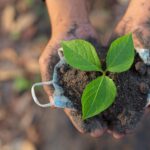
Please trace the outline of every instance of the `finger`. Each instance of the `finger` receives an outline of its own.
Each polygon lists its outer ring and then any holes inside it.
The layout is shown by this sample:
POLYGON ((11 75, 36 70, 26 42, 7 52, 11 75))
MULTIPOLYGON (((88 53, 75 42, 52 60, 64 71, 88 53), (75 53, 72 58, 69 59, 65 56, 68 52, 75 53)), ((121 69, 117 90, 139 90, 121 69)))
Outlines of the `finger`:
POLYGON ((112 129, 108 129, 107 132, 108 133, 112 135, 115 139, 122 139, 125 135, 125 133, 120 133, 116 131, 115 131, 112 129))
POLYGON ((104 124, 100 123, 100 121, 95 118, 91 119, 88 121, 83 121, 81 115, 80 113, 79 115, 79 112, 68 109, 66 109, 64 110, 67 115, 76 129, 81 133, 91 133, 89 134, 93 137, 98 137, 102 135, 103 135, 106 130, 106 126, 104 124))
POLYGON ((146 28, 142 25, 138 25, 137 23, 136 27, 133 26, 129 28, 127 25, 127 24, 122 23, 123 21, 121 20, 116 27, 112 33, 109 39, 108 45, 109 43, 109 46, 111 42, 119 37, 129 33, 132 33, 133 40, 135 49, 138 53, 143 51, 144 49, 148 49, 150 47, 149 36, 150 34, 149 29, 146 28))
POLYGON ((115 139, 122 139, 125 135, 125 133, 119 133, 119 132, 108 129, 107 132, 108 133, 112 135, 115 139))
POLYGON ((112 134, 112 130, 108 129, 107 132, 107 133, 112 134))
POLYGON ((92 132, 90 134, 92 137, 97 138, 101 136, 105 133, 106 129, 107 128, 102 128, 104 129, 96 129, 92 132))
POLYGON ((86 131, 83 126, 84 126, 83 123, 82 121, 81 123, 81 116, 77 115, 77 112, 72 111, 68 109, 64 109, 65 112, 68 117, 76 129, 81 133, 85 133, 86 131))
MULTIPOLYGON (((44 51, 41 56, 39 60, 40 69, 42 78, 42 81, 50 81, 52 79, 52 75, 55 64, 57 63, 59 59, 57 53, 57 48, 54 48, 56 47, 50 45, 49 43, 44 50, 44 51)), ((53 91, 52 87, 48 86, 44 86, 44 89, 48 96, 51 96, 53 91)))
POLYGON ((122 133, 112 132, 113 137, 116 139, 121 139, 126 135, 122 133))

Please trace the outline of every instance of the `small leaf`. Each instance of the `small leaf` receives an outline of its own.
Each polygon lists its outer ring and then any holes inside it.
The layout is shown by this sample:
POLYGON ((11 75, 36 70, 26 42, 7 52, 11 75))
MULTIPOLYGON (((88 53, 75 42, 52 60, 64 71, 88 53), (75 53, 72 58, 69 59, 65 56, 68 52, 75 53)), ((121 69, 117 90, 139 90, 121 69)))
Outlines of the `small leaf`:
POLYGON ((89 118, 96 115, 100 113, 106 109, 114 102, 116 94, 116 87, 113 81, 113 80, 106 76, 102 76, 100 77, 99 77, 88 84, 85 89, 82 96, 82 118, 85 119, 89 118))
POLYGON ((128 34, 128 35, 123 36, 114 41, 111 45, 107 54, 106 61, 107 66, 107 70, 113 72, 123 72, 129 69, 133 63, 134 59, 134 46, 132 36, 132 34, 128 34))
POLYGON ((71 66, 78 69, 85 71, 98 71, 102 70, 101 67, 100 59, 99 58, 94 47, 88 42, 83 40, 77 39, 75 40, 67 41, 63 41, 62 44, 63 49, 65 58, 67 63, 71 66))

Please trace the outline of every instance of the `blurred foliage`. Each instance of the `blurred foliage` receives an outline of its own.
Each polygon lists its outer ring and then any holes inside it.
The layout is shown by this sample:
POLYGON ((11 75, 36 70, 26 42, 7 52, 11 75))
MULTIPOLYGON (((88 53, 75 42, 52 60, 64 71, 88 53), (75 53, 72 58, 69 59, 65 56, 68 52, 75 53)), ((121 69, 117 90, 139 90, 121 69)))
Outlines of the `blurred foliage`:
POLYGON ((37 75, 34 75, 33 80, 28 79, 27 77, 21 76, 16 77, 13 84, 14 85, 14 89, 18 92, 23 92, 27 90, 31 90, 30 89, 33 83, 40 82, 41 80, 41 78, 39 74, 35 74, 37 75))
POLYGON ((16 79, 14 81, 14 87, 16 91, 21 92, 26 91, 24 90, 29 90, 31 86, 31 84, 30 80, 29 80, 26 78, 22 76, 23 77, 19 76, 21 77, 16 77, 16 79))

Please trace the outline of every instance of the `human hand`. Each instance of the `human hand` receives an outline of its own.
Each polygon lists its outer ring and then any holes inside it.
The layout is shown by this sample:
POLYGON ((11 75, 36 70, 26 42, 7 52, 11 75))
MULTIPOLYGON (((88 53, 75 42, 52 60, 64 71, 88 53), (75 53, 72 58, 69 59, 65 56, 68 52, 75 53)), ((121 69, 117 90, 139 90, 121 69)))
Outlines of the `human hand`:
MULTIPOLYGON (((49 81, 51 78, 51 74, 53 70, 54 65, 56 64, 59 59, 57 53, 57 49, 60 48, 60 42, 63 40, 67 40, 76 39, 78 38, 87 40, 89 39, 96 39, 97 41, 97 36, 94 30, 90 24, 88 22, 87 12, 85 8, 85 1, 78 0, 76 1, 72 0, 59 1, 49 1, 47 0, 47 4, 49 13, 51 17, 52 26, 53 32, 51 40, 48 43, 42 55, 41 56, 39 61, 41 70, 42 78, 43 81, 49 81), (73 24, 74 20, 77 24, 73 24), (73 9, 72 8, 71 10, 72 6, 74 6, 73 9), (65 15, 62 14, 67 14, 65 15)), ((122 20, 117 26, 111 39, 118 37, 119 35, 123 35, 129 32, 133 32, 134 40, 135 45, 136 45, 141 48, 148 46, 149 48, 149 40, 148 42, 149 32, 145 30, 144 31, 144 26, 140 24, 142 19, 135 19, 135 16, 139 16, 141 17, 141 15, 133 14, 131 9, 130 13, 127 13, 126 17, 122 19, 122 20), (126 20, 128 24, 128 28, 126 25, 125 19, 126 20), (137 31, 135 32, 132 31, 137 31), (140 34, 142 33, 143 35, 140 34)), ((92 136, 97 137, 101 136, 107 128, 100 120, 101 119, 92 119, 87 125, 86 123, 82 121, 81 116, 77 112, 64 109, 64 110, 76 128, 82 133, 84 133, 89 132, 92 136)), ((113 130, 113 128, 108 130, 108 132, 113 134, 112 135, 116 138, 120 138, 124 136, 124 134, 117 133, 117 132, 113 130)), ((44 87, 47 94, 50 96, 52 95, 52 90, 48 87, 44 87)), ((90 42, 93 44, 96 42, 92 42, 93 40, 90 42)), ((143 17, 141 18, 146 18, 147 17, 143 17)))
MULTIPOLYGON (((57 52, 57 49, 60 48, 60 44, 62 40, 65 40, 78 39, 78 38, 87 40, 93 44, 96 48, 98 47, 97 36, 92 26, 88 23, 89 24, 84 24, 80 25, 74 24, 72 26, 68 27, 62 27, 56 30, 58 34, 53 35, 43 52, 39 60, 41 73, 43 82, 44 81, 49 81, 51 80, 51 76, 53 72, 53 69, 55 65, 59 60, 57 52)), ((83 121, 82 122, 81 115, 76 111, 75 111, 68 109, 64 109, 65 112, 70 119, 73 124, 77 129, 79 132, 84 133, 90 133, 92 137, 97 137, 103 134, 105 130, 105 128, 98 119, 94 118, 95 119, 89 119, 91 120, 87 123, 83 121)), ((49 97, 52 96, 53 92, 50 88, 49 86, 46 86, 44 87, 46 92, 49 97)))
MULTIPOLYGON (((114 30, 112 35, 110 39, 110 42, 119 37, 120 36, 130 33, 132 33, 133 37, 134 45, 135 49, 140 56, 144 55, 143 54, 144 51, 145 53, 145 57, 143 57, 144 64, 141 59, 135 59, 135 62, 132 67, 128 72, 134 70, 134 72, 129 78, 132 76, 133 78, 133 80, 137 78, 138 81, 136 85, 140 87, 135 87, 139 90, 139 94, 134 88, 131 81, 129 84, 129 88, 131 85, 133 90, 129 91, 128 92, 128 93, 132 92, 132 94, 137 92, 137 101, 134 102, 137 103, 138 103, 139 95, 140 91, 142 94, 140 95, 144 96, 145 93, 145 99, 146 101, 149 90, 149 83, 150 85, 148 69, 150 68, 148 65, 150 65, 150 43, 149 39, 150 37, 150 33, 149 6, 150 5, 148 1, 146 1, 144 5, 141 5, 141 2, 133 1, 132 1, 129 6, 124 16, 120 21, 114 30), (134 10, 136 9, 139 11, 138 12, 134 10), (144 10, 146 11, 141 11, 144 10), (145 91, 142 90, 144 89, 145 91), (147 63, 147 67, 146 65, 147 63)), ((112 131, 110 133, 118 135, 116 136, 119 137, 123 137, 125 134, 133 132, 133 130, 127 130, 122 134, 118 133, 113 128, 112 131)), ((145 112, 148 112, 148 107, 145 107, 145 112)), ((125 80, 121 83, 125 82, 125 80)))

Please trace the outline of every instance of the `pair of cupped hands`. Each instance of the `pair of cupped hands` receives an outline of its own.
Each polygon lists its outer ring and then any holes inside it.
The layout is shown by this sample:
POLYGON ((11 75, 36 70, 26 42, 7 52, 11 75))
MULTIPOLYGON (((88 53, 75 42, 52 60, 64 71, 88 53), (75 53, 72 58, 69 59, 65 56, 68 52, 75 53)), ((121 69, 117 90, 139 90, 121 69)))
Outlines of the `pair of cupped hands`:
MULTIPOLYGON (((67 25, 66 27, 60 24, 58 29, 55 29, 55 34, 52 34, 52 36, 39 59, 40 69, 43 81, 50 81, 52 78, 53 69, 56 63, 59 61, 58 53, 57 49, 61 47, 61 42, 62 40, 83 39, 85 40, 90 39, 94 39, 99 45, 99 39, 97 34, 95 30, 90 23, 82 24, 77 24, 73 23, 68 27, 67 25)), ((128 33, 132 33, 135 47, 145 48, 144 42, 141 41, 144 40, 149 40, 146 38, 150 36, 150 30, 145 27, 141 26, 143 25, 135 22, 128 22, 123 19, 116 27, 112 33, 112 35, 108 41, 112 41, 119 36, 120 36, 124 35, 128 33), (142 33, 140 38, 139 39, 138 34, 139 30, 142 33)), ((65 112, 73 124, 79 132, 84 133, 89 132, 92 137, 99 137, 105 132, 107 132, 113 135, 113 137, 118 139, 125 136, 125 134, 121 134, 116 132, 112 130, 108 130, 107 127, 103 128, 98 120, 95 120, 95 123, 96 127, 94 127, 94 130, 87 130, 82 126, 83 122, 82 119, 78 119, 76 118, 77 116, 72 113, 70 109, 64 109, 65 112)), ((51 90, 49 86, 45 87, 44 88, 46 92, 49 97, 52 96, 53 92, 51 90)), ((92 124, 88 126, 92 128, 92 124)), ((91 44, 95 44, 95 41, 94 43, 91 44)))

